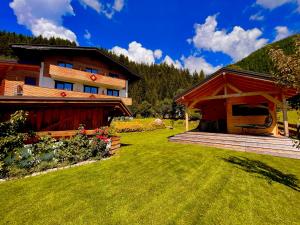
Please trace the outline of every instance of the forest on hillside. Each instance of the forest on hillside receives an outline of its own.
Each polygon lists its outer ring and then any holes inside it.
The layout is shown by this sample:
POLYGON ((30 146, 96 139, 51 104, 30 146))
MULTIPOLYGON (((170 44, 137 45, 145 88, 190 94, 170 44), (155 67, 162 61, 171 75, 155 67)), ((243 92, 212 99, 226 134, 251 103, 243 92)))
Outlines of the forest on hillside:
MULTIPOLYGON (((103 52, 126 66, 132 71, 139 75, 142 79, 130 83, 129 90, 129 95, 134 100, 131 109, 134 115, 140 115, 144 117, 153 116, 163 116, 178 115, 182 114, 182 107, 174 104, 173 99, 175 95, 190 87, 205 78, 205 74, 203 72, 191 74, 188 70, 180 70, 166 64, 151 64, 153 65, 135 63, 131 61, 126 57, 122 55, 118 56, 114 54, 106 49, 100 48, 103 52)), ((16 58, 10 48, 10 45, 18 43, 27 44, 40 44, 55 45, 76 46, 76 43, 58 38, 53 38, 47 39, 40 36, 36 37, 28 36, 4 31, 0 31, 0 58, 5 59, 11 59, 16 58)))
MULTIPOLYGON (((155 116, 160 116, 164 117, 169 116, 182 115, 183 107, 176 105, 173 101, 175 95, 196 84, 206 77, 202 70, 199 74, 196 72, 192 74, 186 69, 178 69, 173 66, 165 64, 142 64, 133 62, 123 55, 119 56, 104 48, 100 48, 103 52, 129 68, 133 72, 140 75, 141 79, 129 84, 129 95, 133 100, 133 104, 131 110, 135 116, 140 115, 144 117, 155 116)), ((228 66, 229 68, 248 70, 257 72, 270 73, 274 72, 274 66, 269 55, 270 49, 279 48, 283 50, 285 54, 290 55, 295 53, 295 39, 300 38, 300 34, 297 34, 266 46, 254 52, 247 57, 236 63, 228 66)), ((76 46, 77 43, 58 38, 52 38, 48 39, 40 36, 36 37, 28 36, 4 31, 0 31, 0 58, 5 59, 16 58, 9 46, 16 43, 31 44, 42 44, 68 46, 76 46)))

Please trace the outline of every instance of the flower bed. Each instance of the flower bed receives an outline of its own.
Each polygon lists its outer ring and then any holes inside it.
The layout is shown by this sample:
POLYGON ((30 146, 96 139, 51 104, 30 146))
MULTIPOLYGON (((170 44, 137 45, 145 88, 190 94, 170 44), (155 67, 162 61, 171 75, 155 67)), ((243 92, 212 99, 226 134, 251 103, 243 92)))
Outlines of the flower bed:
POLYGON ((120 133, 135 132, 149 131, 159 129, 165 128, 166 127, 164 123, 163 122, 159 124, 155 122, 155 119, 135 119, 131 121, 114 121, 113 123, 114 129, 115 127, 116 132, 120 133))
POLYGON ((69 138, 65 138, 55 139, 49 136, 37 137, 32 133, 24 132, 24 128, 27 115, 24 112, 20 111, 12 115, 10 120, 0 124, 0 178, 6 178, 23 176, 53 168, 65 166, 92 159, 100 159, 109 156, 112 143, 114 139, 112 131, 108 128, 97 128, 92 135, 87 135, 87 133, 83 126, 80 126, 76 134, 69 138), (27 144, 29 139, 35 143, 27 144))

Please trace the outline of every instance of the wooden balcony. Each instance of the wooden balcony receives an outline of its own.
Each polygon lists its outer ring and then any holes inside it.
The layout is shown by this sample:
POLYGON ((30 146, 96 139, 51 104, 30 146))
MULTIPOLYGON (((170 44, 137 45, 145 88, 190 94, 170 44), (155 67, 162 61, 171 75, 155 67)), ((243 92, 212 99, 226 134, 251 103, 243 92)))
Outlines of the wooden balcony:
POLYGON ((68 82, 74 82, 101 87, 99 86, 110 88, 125 89, 126 87, 126 80, 115 78, 110 77, 98 74, 92 74, 88 72, 78 70, 74 69, 66 68, 54 65, 50 65, 49 69, 49 73, 52 78, 55 79, 68 82))
POLYGON ((123 101, 125 105, 132 105, 132 98, 118 97, 99 94, 93 94, 81 92, 73 91, 69 91, 51 88, 38 87, 38 86, 25 85, 22 81, 15 81, 3 80, 1 85, 0 88, 0 94, 6 96, 13 96, 20 95, 25 96, 46 97, 57 97, 66 98, 70 97, 75 98, 119 98, 123 101))

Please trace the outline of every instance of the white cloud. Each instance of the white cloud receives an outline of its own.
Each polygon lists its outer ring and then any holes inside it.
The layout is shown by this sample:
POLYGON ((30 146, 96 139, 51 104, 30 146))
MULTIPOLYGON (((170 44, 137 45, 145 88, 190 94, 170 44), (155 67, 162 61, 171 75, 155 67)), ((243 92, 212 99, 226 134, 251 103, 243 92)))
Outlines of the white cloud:
POLYGON ((76 42, 76 37, 75 33, 68 29, 62 26, 62 17, 66 15, 75 15, 72 7, 70 3, 72 0, 46 0, 42 1, 38 0, 13 0, 9 5, 13 10, 17 18, 18 23, 27 27, 36 36, 41 35, 47 38, 53 37, 58 37, 76 42))
POLYGON ((85 8, 89 7, 93 9, 99 13, 100 13, 102 8, 102 4, 97 0, 79 0, 79 1, 84 7, 85 8))
POLYGON ((162 56, 162 51, 159 49, 158 49, 154 51, 154 55, 156 59, 160 59, 162 56))
POLYGON ((85 32, 84 37, 86 40, 90 40, 91 38, 91 34, 86 28, 85 32))
POLYGON ((276 36, 274 41, 277 41, 285 38, 291 35, 292 34, 288 29, 286 26, 278 26, 276 27, 275 28, 276 32, 276 36))
POLYGON ((184 68, 188 69, 191 73, 196 72, 200 72, 202 69, 205 74, 211 74, 222 67, 222 65, 217 66, 215 67, 209 63, 202 57, 192 56, 190 56, 186 58, 182 56, 182 60, 184 64, 184 68))
POLYGON ((256 4, 257 4, 265 8, 269 9, 273 9, 278 7, 284 4, 295 1, 293 0, 256 0, 256 4))
POLYGON ((252 15, 251 15, 249 19, 253 21, 260 21, 264 20, 264 17, 260 12, 252 15))
POLYGON ((89 7, 93 9, 98 13, 100 14, 100 13, 104 14, 107 18, 111 19, 116 12, 120 12, 124 8, 125 2, 124 4, 124 0, 114 0, 113 3, 114 4, 109 3, 105 4, 102 4, 100 0, 79 0, 79 1, 84 8, 85 8, 89 7))
POLYGON ((115 0, 114 2, 113 9, 119 12, 123 9, 124 5, 124 0, 115 0))
POLYGON ((192 38, 192 42, 196 48, 216 52, 222 52, 228 55, 235 61, 237 61, 247 56, 252 52, 260 48, 266 44, 269 40, 262 38, 258 38, 262 35, 262 31, 257 28, 246 30, 239 26, 235 26, 232 31, 228 33, 224 30, 217 30, 217 26, 216 15, 213 16, 208 16, 206 19, 204 24, 196 24, 194 25, 196 35, 192 38))
POLYGON ((125 49, 118 46, 113 47, 111 50, 113 52, 118 55, 122 55, 126 56, 131 60, 138 63, 152 64, 155 63, 155 60, 161 58, 162 54, 161 50, 158 49, 154 51, 143 47, 142 44, 139 43, 135 41, 134 41, 129 44, 128 49, 125 49))
POLYGON ((172 65, 176 68, 178 69, 182 69, 183 67, 180 61, 178 60, 174 60, 168 55, 166 55, 163 61, 163 63, 165 63, 170 66, 172 65))
POLYGON ((293 3, 298 5, 298 9, 297 10, 300 14, 300 0, 256 0, 256 4, 262 6, 264 8, 272 10, 285 4, 289 3, 293 3))

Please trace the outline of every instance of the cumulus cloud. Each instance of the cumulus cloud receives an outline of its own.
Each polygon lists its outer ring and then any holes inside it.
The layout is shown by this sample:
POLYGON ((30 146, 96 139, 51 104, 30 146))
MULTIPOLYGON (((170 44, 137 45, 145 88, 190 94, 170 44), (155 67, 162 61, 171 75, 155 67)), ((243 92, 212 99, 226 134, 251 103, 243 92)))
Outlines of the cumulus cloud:
POLYGON ((86 29, 84 34, 84 38, 87 40, 90 40, 91 38, 91 33, 86 29))
POLYGON ((199 73, 202 69, 205 74, 211 74, 222 67, 222 65, 214 66, 207 62, 204 57, 196 56, 192 55, 187 57, 183 56, 182 56, 180 60, 173 60, 170 56, 166 55, 163 61, 163 63, 165 63, 169 65, 173 65, 175 68, 180 69, 188 69, 190 73, 194 73, 195 71, 199 73))
POLYGON ((260 21, 264 20, 264 17, 260 12, 252 15, 251 15, 249 19, 253 21, 260 21))
POLYGON ((266 44, 269 40, 262 38, 258 38, 262 35, 262 31, 257 28, 246 30, 239 26, 235 26, 232 31, 228 33, 224 30, 217 30, 217 21, 216 19, 217 15, 212 16, 208 16, 206 19, 204 24, 195 24, 194 28, 195 32, 194 38, 188 39, 197 49, 202 49, 215 52, 222 52, 228 55, 235 61, 237 61, 247 56, 252 52, 260 48, 266 44))
POLYGON ((188 69, 191 73, 196 72, 194 71, 199 72, 202 70, 203 70, 205 74, 211 74, 222 67, 221 65, 217 66, 216 67, 207 62, 203 57, 191 56, 190 56, 186 58, 182 56, 182 60, 184 64, 184 68, 188 69))
POLYGON ((176 68, 178 69, 182 69, 183 67, 180 61, 178 60, 174 60, 168 55, 166 55, 163 61, 163 63, 165 63, 170 66, 172 65, 176 68))
POLYGON ((158 49, 153 51, 153 50, 143 47, 142 44, 139 43, 135 41, 134 41, 129 44, 128 49, 122 48, 118 46, 113 47, 111 50, 113 52, 118 55, 122 55, 126 56, 131 60, 138 63, 152 64, 155 63, 155 60, 161 58, 162 54, 162 51, 158 49))
POLYGON ((66 28, 62 25, 62 17, 68 15, 75 15, 72 7, 70 3, 71 0, 46 0, 42 1, 38 0, 13 0, 9 5, 13 10, 17 18, 18 23, 27 27, 36 36, 40 35, 47 38, 53 37, 57 37, 70 40, 76 42, 76 37, 75 33, 70 30, 66 28))
POLYGON ((125 2, 124 4, 124 0, 114 0, 112 4, 111 3, 103 4, 99 1, 101 0, 79 0, 79 1, 84 8, 88 8, 87 7, 94 9, 97 13, 101 14, 100 13, 104 14, 107 18, 111 19, 116 12, 120 12, 124 8, 125 2))
POLYGON ((276 32, 276 36, 274 41, 277 41, 285 38, 291 35, 292 34, 288 29, 286 26, 278 26, 276 27, 275 28, 276 32))

